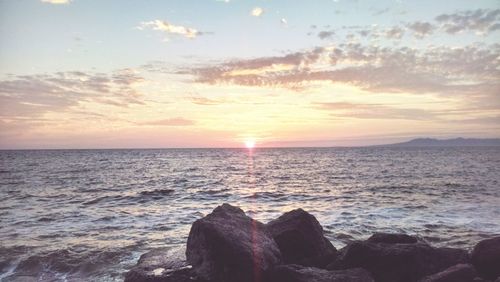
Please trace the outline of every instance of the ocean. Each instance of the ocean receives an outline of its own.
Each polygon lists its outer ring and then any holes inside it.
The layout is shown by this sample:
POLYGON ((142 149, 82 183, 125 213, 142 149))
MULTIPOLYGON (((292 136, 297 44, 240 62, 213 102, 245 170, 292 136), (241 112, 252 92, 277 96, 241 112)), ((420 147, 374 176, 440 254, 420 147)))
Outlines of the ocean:
POLYGON ((324 228, 326 235, 338 249, 352 240, 365 239, 375 232, 402 232, 417 234, 435 246, 448 246, 471 249, 479 240, 500 234, 500 147, 450 147, 414 148, 367 147, 363 148, 289 148, 213 149, 75 150, 42 150, 0 151, 0 280, 9 281, 22 276, 47 281, 122 281, 124 273, 135 264, 140 254, 157 247, 177 247, 185 244, 191 223, 224 202, 239 206, 254 218, 265 223, 292 209, 301 208, 315 215, 324 228))

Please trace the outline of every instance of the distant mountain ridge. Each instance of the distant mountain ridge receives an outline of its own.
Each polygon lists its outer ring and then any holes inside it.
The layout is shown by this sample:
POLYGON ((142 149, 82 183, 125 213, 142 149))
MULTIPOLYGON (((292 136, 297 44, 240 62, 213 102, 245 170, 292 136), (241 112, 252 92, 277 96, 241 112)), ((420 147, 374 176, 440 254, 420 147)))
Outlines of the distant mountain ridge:
POLYGON ((486 139, 478 138, 463 138, 459 138, 445 139, 425 138, 421 138, 413 139, 409 141, 405 142, 391 144, 381 145, 379 146, 398 147, 431 147, 460 146, 500 146, 500 138, 484 138, 486 139))

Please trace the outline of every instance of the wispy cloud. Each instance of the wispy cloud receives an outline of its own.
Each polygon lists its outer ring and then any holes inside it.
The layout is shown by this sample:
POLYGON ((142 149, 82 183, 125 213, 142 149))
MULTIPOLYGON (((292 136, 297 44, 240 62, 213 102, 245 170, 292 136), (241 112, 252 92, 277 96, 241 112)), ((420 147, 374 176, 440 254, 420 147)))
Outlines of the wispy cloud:
POLYGON ((331 38, 335 35, 335 31, 331 30, 326 30, 328 31, 321 31, 318 33, 318 37, 321 39, 327 39, 331 38))
POLYGON ((345 118, 372 119, 392 119, 415 120, 436 120, 436 113, 427 110, 414 108, 397 107, 380 104, 367 104, 361 103, 339 102, 335 102, 331 103, 318 103, 317 106, 320 109, 331 111, 331 116, 345 118))
MULTIPOLYGON (((408 22, 390 26, 381 26, 377 25, 365 26, 345 26, 340 29, 330 29, 319 31, 317 34, 320 39, 326 39, 337 33, 340 34, 341 29, 350 31, 356 34, 373 39, 383 38, 395 40, 400 40, 404 37, 406 33, 413 35, 416 39, 422 39, 434 33, 447 34, 456 34, 468 31, 474 32, 482 35, 489 34, 500 29, 500 9, 490 10, 492 9, 478 9, 474 10, 459 11, 451 14, 442 14, 435 17, 434 21, 427 22, 423 21, 408 22)), ((354 35, 346 35, 351 38, 354 35)))
POLYGON ((161 20, 153 20, 151 21, 141 22, 137 28, 141 30, 148 28, 154 30, 163 32, 168 34, 180 36, 192 39, 200 35, 204 34, 204 33, 193 28, 177 25, 170 24, 169 22, 161 20))
POLYGON ((402 28, 395 26, 397 27, 393 27, 385 31, 385 37, 391 39, 400 39, 402 38, 404 34, 404 30, 402 28))
POLYGON ((260 7, 256 7, 252 9, 250 13, 252 16, 259 17, 264 14, 264 9, 260 7))
POLYGON ((421 39, 431 34, 432 34, 435 29, 435 26, 428 22, 424 22, 416 21, 418 22, 409 23, 405 26, 412 31, 414 36, 417 38, 421 39))
POLYGON ((422 50, 405 47, 380 47, 349 43, 330 47, 320 47, 307 51, 292 53, 282 56, 257 58, 249 60, 234 60, 216 65, 190 69, 183 73, 192 73, 196 82, 212 84, 231 84, 261 87, 283 87, 291 89, 304 89, 317 82, 339 83, 353 85, 363 90, 371 92, 402 93, 432 93, 440 95, 464 95, 481 99, 500 100, 500 61, 498 55, 500 51, 500 44, 483 47, 473 45, 464 47, 432 47, 422 50))
POLYGON ((194 104, 207 106, 208 105, 217 105, 222 104, 222 102, 217 100, 211 99, 204 97, 192 97, 188 99, 194 104))
POLYGON ((390 10, 390 8, 386 8, 382 9, 378 9, 378 10, 373 9, 373 14, 374 16, 378 16, 389 12, 390 10))
POLYGON ((73 0, 41 0, 41 2, 53 4, 68 4, 73 0))
POLYGON ((132 69, 122 69, 109 74, 99 73, 90 73, 77 71, 71 72, 60 72, 52 74, 24 75, 14 76, 9 79, 0 81, 0 118, 28 117, 39 116, 48 112, 61 112, 67 110, 84 102, 89 102, 120 107, 127 107, 134 104, 143 104, 140 93, 135 90, 133 86, 145 80, 132 69))
POLYGON ((179 117, 175 118, 171 118, 144 122, 140 122, 137 124, 141 125, 162 126, 190 126, 195 124, 196 123, 192 120, 179 117))
POLYGON ((462 11, 450 14, 441 14, 434 19, 441 24, 441 28, 447 33, 454 34, 464 31, 473 31, 481 33, 486 33, 495 31, 500 29, 500 9, 491 10, 483 9, 479 9, 475 10, 462 11))

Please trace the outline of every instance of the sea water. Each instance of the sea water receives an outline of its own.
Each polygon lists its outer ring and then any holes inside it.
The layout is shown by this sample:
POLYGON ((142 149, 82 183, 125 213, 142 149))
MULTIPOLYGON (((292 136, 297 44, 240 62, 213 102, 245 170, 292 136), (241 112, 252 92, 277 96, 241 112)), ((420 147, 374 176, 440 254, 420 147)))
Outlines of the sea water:
POLYGON ((363 148, 301 148, 209 149, 92 150, 42 150, 0 151, 0 277, 7 282, 12 274, 33 276, 41 280, 79 281, 84 280, 121 281, 125 272, 134 265, 141 254, 153 248, 181 246, 185 244, 192 222, 208 213, 223 202, 239 206, 251 216, 265 223, 292 209, 302 208, 317 217, 329 239, 338 249, 353 240, 365 239, 375 232, 404 232, 418 235, 435 246, 449 246, 469 249, 480 240, 500 234, 500 147, 398 148, 367 147, 363 148))

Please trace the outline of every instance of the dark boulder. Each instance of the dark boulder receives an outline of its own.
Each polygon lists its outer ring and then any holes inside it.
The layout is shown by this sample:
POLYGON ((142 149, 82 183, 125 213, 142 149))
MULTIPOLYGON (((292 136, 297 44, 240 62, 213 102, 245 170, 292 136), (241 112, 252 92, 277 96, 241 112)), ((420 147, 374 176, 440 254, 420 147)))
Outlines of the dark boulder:
POLYGON ((487 279, 493 280, 500 276, 500 236, 489 239, 483 240, 476 245, 473 250, 471 255, 471 259, 473 264, 480 275, 481 276, 487 279))
POLYGON ((185 260, 185 249, 181 248, 177 249, 171 249, 163 248, 161 249, 156 249, 142 255, 141 256, 136 266, 133 267, 125 276, 125 282, 201 282, 202 280, 196 278, 196 276, 185 260))
POLYGON ((212 213, 194 222, 190 231, 187 243, 187 260, 193 267, 195 273, 202 278, 219 282, 248 281, 260 281, 267 270, 281 262, 281 256, 278 246, 263 224, 249 217, 240 209, 227 204, 215 208, 212 213))
POLYGON ((405 282, 416 281, 428 275, 436 273, 456 264, 468 262, 468 255, 466 251, 458 249, 446 248, 434 248, 425 243, 420 242, 409 244, 395 243, 397 244, 376 243, 365 241, 357 241, 351 243, 343 249, 341 251, 338 259, 327 267, 329 269, 341 269, 359 267, 366 269, 371 272, 376 281, 393 282, 405 282))
POLYGON ((292 264, 290 265, 283 265, 275 267, 271 272, 267 280, 270 282, 339 282, 370 282, 374 281, 369 272, 363 269, 359 268, 331 271, 313 267, 306 267, 292 264))
POLYGON ((320 255, 303 259, 299 260, 298 260, 296 264, 304 266, 308 266, 322 268, 326 268, 327 265, 333 262, 334 262, 337 257, 338 253, 337 251, 322 255, 320 255))
POLYGON ((266 225, 279 247, 285 263, 292 264, 298 264, 312 266, 324 266, 335 259, 337 251, 328 239, 324 237, 323 228, 314 216, 301 209, 297 209, 286 213, 266 225))
POLYGON ((474 268, 471 264, 460 264, 453 266, 444 270, 440 272, 426 277, 419 282, 468 282, 473 281, 477 274, 474 268))
POLYGON ((368 242, 377 243, 383 243, 392 244, 401 243, 408 244, 417 243, 418 241, 417 237, 412 236, 405 234, 383 233, 375 233, 367 240, 368 242))

